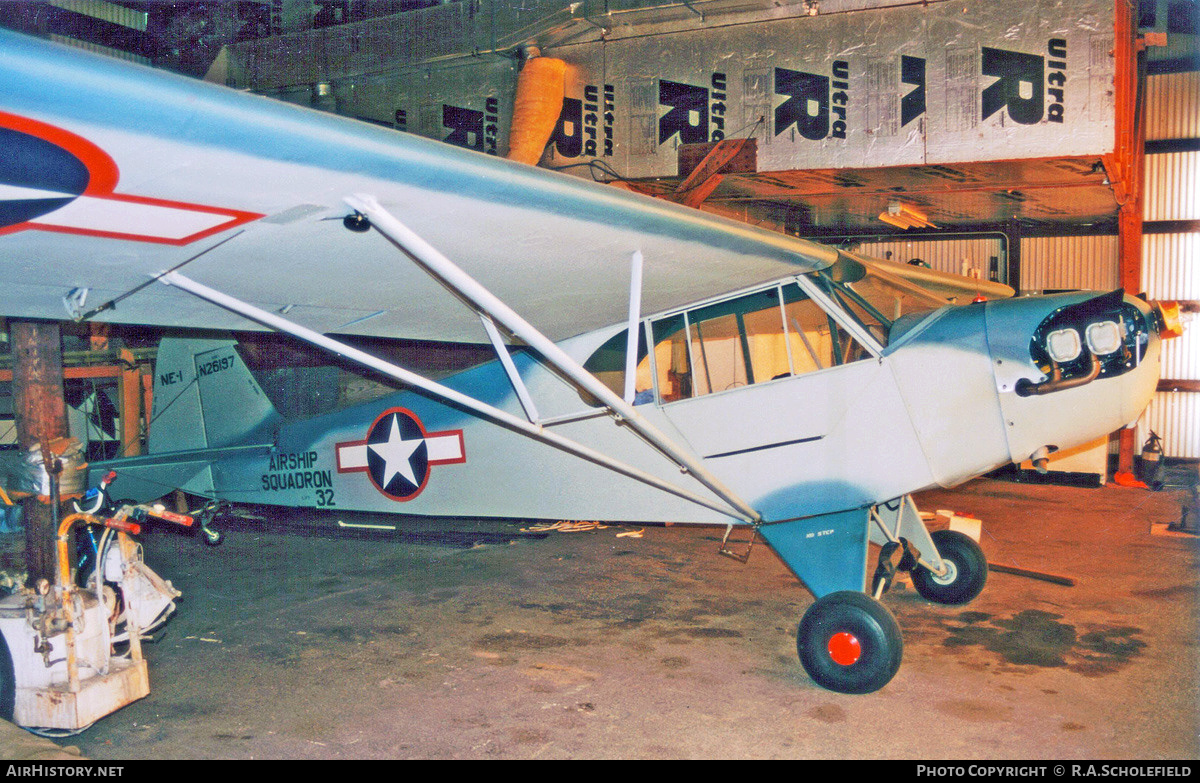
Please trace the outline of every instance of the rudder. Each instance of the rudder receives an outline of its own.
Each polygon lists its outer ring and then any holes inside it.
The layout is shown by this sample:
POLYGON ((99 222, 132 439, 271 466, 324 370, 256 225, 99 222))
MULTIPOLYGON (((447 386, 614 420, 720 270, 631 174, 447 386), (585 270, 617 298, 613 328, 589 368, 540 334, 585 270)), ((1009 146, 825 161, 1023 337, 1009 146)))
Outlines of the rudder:
POLYGON ((153 402, 148 437, 148 453, 159 454, 186 450, 223 447, 246 441, 254 433, 270 428, 280 417, 236 350, 236 341, 228 339, 166 338, 160 344, 155 365, 153 402))

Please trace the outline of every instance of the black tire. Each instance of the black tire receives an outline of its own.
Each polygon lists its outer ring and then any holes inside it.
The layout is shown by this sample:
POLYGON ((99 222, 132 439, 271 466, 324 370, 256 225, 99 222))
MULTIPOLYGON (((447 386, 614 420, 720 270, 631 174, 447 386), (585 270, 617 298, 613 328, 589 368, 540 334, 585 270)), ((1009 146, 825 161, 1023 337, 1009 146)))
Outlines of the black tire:
POLYGON ((927 600, 941 604, 956 605, 968 603, 978 596, 986 584, 988 572, 987 561, 981 548, 972 538, 960 532, 951 530, 940 530, 932 533, 931 537, 942 559, 947 562, 951 572, 939 578, 927 568, 919 566, 912 570, 912 579, 915 589, 927 600))
POLYGON ((8 646, 4 637, 0 634, 0 719, 11 722, 14 716, 16 687, 14 666, 8 646))
POLYGON ((886 607, 866 594, 853 591, 841 591, 824 596, 809 608, 802 619, 797 636, 797 649, 802 666, 812 679, 824 688, 841 693, 860 694, 874 692, 888 683, 898 671, 903 655, 903 642, 898 623, 886 607))

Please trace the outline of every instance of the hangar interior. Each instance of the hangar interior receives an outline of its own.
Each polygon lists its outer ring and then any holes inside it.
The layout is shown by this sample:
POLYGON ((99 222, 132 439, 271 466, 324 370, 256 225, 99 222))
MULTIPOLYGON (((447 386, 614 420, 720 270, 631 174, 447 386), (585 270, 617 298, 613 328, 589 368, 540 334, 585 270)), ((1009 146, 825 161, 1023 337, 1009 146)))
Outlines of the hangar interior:
MULTIPOLYGON (((1175 302, 1183 334, 1162 344, 1162 378, 1137 424, 1051 456, 1047 465, 1015 464, 991 476, 1026 488, 1053 506, 1055 485, 1071 494, 1121 483, 1184 492, 1177 532, 1193 543, 1199 511, 1185 499, 1200 482, 1200 77, 1200 5, 1192 0, 1025 0, 1015 3, 878 0, 523 0, 274 0, 270 2, 170 3, 97 0, 39 0, 5 4, 2 27, 243 91, 565 173, 873 258, 1007 286, 1018 296, 1121 289, 1150 301, 1175 302)), ((155 359, 163 329, 131 324, 31 323, 9 317, 0 364, 0 446, 14 455, 30 442, 17 423, 35 418, 37 388, 18 389, 17 353, 30 352, 60 366, 68 435, 81 442, 86 461, 143 455, 153 423, 155 359)), ((274 334, 240 334, 240 354, 277 410, 297 420, 389 395, 397 383, 274 334)), ((752 345, 745 337, 744 313, 714 312, 703 341, 714 360, 696 396, 788 370, 794 354, 818 368, 835 361, 837 332, 809 346, 802 316, 752 345)), ((351 337, 348 343, 439 379, 492 357, 488 345, 351 337)), ((1195 623, 1195 557, 1184 555, 1183 616, 1195 623)), ((665 342, 654 349, 663 385, 678 354, 665 342)), ((1147 754, 1174 756, 1197 748, 1192 738, 1147 754)), ((1175 508, 1161 497, 1133 504, 1155 509, 1156 522, 1175 508)), ((981 746, 965 739, 955 751, 968 756, 981 746)), ((480 755, 443 747, 432 755, 480 755)), ((694 753, 668 744, 662 755, 694 753)), ((1068 502, 1087 505, 1086 494, 1072 494, 1068 502)), ((9 511, 7 533, 21 530, 9 511)), ((1066 754, 1093 750, 1060 744, 1066 754)))
MULTIPOLYGON (((1124 287, 1155 300, 1178 300, 1186 320, 1197 312, 1195 8, 1189 2, 1143 2, 1130 9, 1104 2, 1070 9, 1057 26, 1087 30, 1087 47, 1046 38, 1026 64, 1043 76, 1027 100, 1019 75, 1006 76, 986 99, 951 71, 978 56, 945 3, 918 10, 900 2, 761 3, 503 3, 346 0, 280 3, 187 4, 18 3, 5 25, 255 92, 497 155, 509 155, 518 75, 530 49, 569 64, 563 105, 540 165, 677 200, 708 210, 877 256, 1007 283, 1022 294, 1124 287), (850 67, 835 54, 850 47, 861 57, 854 84, 841 80, 802 128, 797 122, 800 92, 780 104, 779 86, 768 85, 772 47, 802 39, 799 58, 850 67), (679 86, 678 105, 650 98, 660 81, 679 86), (721 140, 740 142, 727 159, 709 155, 721 140), (1019 102, 1038 117, 1012 118, 1004 101, 1019 102), (1070 106, 1059 87, 1068 81, 1085 86, 1070 106), (953 57, 933 58, 949 38, 953 57), (848 126, 846 105, 857 107, 848 126)), ((1130 439, 1137 453, 1154 432, 1168 457, 1200 460, 1200 409, 1195 337, 1167 343, 1160 391, 1130 439)), ((1018 24, 1032 36, 1063 10, 1030 3, 992 11, 981 27, 1018 24)), ((811 76, 828 87, 831 71, 811 76)), ((118 401, 111 387, 101 405, 118 401)), ((133 335, 131 348, 152 341, 133 335)))

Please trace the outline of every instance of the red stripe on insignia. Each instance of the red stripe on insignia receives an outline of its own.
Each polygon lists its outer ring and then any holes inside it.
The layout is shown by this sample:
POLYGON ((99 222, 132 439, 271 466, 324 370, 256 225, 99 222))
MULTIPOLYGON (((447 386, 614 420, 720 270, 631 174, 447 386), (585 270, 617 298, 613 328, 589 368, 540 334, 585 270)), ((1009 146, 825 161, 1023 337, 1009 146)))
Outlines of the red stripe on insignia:
POLYGON ((213 216, 212 224, 182 236, 160 230, 156 232, 152 224, 141 223, 136 231, 124 226, 117 227, 49 220, 58 212, 65 212, 65 217, 74 214, 68 211, 73 205, 79 211, 78 198, 60 210, 42 215, 37 219, 0 229, 0 236, 28 229, 181 246, 253 221, 266 216, 260 213, 113 192, 119 180, 119 169, 114 159, 99 146, 79 135, 59 127, 18 115, 0 112, 0 126, 42 139, 65 150, 78 159, 89 171, 89 182, 81 196, 111 202, 110 208, 122 204, 147 206, 213 216))

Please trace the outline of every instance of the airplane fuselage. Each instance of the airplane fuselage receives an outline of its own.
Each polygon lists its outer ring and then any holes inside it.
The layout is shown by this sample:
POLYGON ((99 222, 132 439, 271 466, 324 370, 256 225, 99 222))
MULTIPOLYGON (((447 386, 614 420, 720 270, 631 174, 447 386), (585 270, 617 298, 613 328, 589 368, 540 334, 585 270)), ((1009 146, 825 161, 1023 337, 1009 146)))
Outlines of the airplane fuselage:
MULTIPOLYGON (((1158 341, 1149 325, 1132 332, 1130 366, 1120 373, 1050 393, 1021 395, 1017 384, 1045 379, 1029 350, 1034 330, 1055 311, 1090 298, 1083 294, 987 302, 938 310, 893 331, 888 345, 865 345, 859 357, 829 366, 812 366, 816 340, 831 341, 827 323, 809 329, 783 307, 774 347, 750 346, 776 324, 756 335, 728 332, 703 344, 702 308, 652 317, 638 326, 658 342, 641 363, 658 380, 637 412, 681 442, 770 523, 857 509, 933 486, 950 487, 1005 464, 1097 438, 1134 421, 1148 400, 1158 376, 1158 341), (756 369, 746 355, 770 349, 783 372, 764 381, 745 377, 756 369), (664 324, 690 315, 691 338, 671 343, 664 324), (691 375, 691 394, 665 389, 666 378, 691 375), (729 383, 717 379, 720 360, 732 368, 729 383)), ((228 341, 174 350, 165 344, 156 373, 159 380, 151 451, 244 447, 209 461, 180 486, 187 491, 237 502, 404 514, 725 524, 735 520, 517 433, 422 393, 406 391, 305 421, 287 423, 276 417, 260 390, 246 403, 248 374, 228 341), (161 413, 157 405, 185 406, 169 390, 189 388, 197 398, 187 416, 161 413)), ((515 354, 517 369, 546 422, 557 431, 668 482, 687 482, 677 467, 588 402, 526 350, 515 354)), ((489 362, 443 381, 446 385, 520 417, 522 408, 499 362, 489 362)), ((583 365, 625 332, 616 326, 564 341, 562 347, 583 365)), ((1130 298, 1123 306, 1149 324, 1152 316, 1146 306, 1130 298)), ((768 300, 795 281, 763 289, 768 300)))

